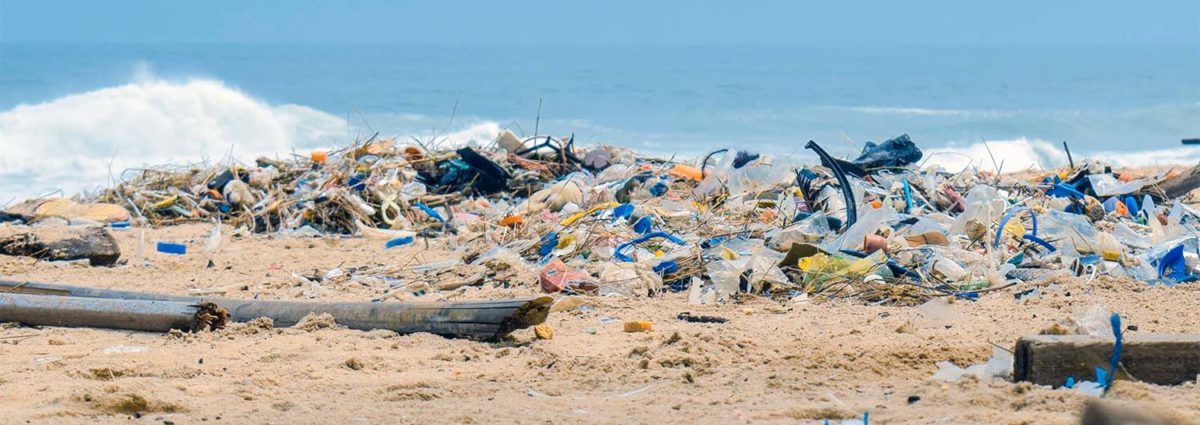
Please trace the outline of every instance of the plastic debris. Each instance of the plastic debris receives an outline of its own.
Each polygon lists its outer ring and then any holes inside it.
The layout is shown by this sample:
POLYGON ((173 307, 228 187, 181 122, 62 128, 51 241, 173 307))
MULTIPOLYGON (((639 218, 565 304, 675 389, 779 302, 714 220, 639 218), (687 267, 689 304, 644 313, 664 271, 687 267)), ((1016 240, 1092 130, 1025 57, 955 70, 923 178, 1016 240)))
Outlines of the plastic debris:
POLYGON ((156 243, 156 251, 161 253, 177 255, 185 255, 187 252, 187 247, 185 244, 166 242, 160 242, 162 241, 156 243))
MULTIPOLYGON (((461 262, 487 270, 486 283, 533 285, 533 273, 545 291, 640 297, 684 291, 692 304, 722 303, 749 293, 780 301, 853 297, 867 302, 919 305, 933 299, 975 299, 1019 282, 1065 273, 1092 279, 1106 274, 1168 287, 1200 280, 1200 217, 1183 197, 1200 185, 1200 168, 1131 174, 1078 156, 1054 169, 1007 174, 960 172, 916 166, 925 155, 906 134, 878 143, 869 142, 849 159, 836 157, 813 141, 805 145, 820 158, 819 164, 803 164, 789 157, 721 148, 701 158, 652 159, 616 146, 575 147, 576 137, 520 137, 505 129, 496 140, 459 146, 409 145, 374 137, 340 149, 313 152, 309 156, 189 168, 148 168, 121 176, 113 187, 79 199, 34 200, 12 206, 0 216, 5 221, 54 227, 110 223, 109 227, 166 225, 186 221, 220 222, 244 234, 270 233, 288 237, 364 236, 382 238, 385 249, 413 245, 420 238, 454 250, 461 262)), ((411 269, 387 266, 354 272, 358 279, 403 280, 416 273, 435 280, 455 267, 411 269)), ((421 296, 444 286, 416 283, 396 291, 421 296)), ((215 226, 204 248, 218 251, 222 230, 215 226)), ((458 288, 470 276, 453 276, 444 287, 458 288)), ((1041 292, 1007 295, 1031 303, 1041 292)), ((169 253, 187 249, 161 245, 169 253)))

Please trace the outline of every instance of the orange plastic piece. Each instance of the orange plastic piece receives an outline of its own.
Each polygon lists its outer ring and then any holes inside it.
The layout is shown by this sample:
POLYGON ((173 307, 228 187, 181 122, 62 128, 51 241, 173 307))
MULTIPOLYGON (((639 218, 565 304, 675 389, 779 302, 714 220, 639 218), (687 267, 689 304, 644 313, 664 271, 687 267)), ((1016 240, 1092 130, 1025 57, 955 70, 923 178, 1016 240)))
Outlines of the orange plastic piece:
POLYGON ((878 209, 882 208, 883 205, 881 201, 877 200, 874 200, 870 202, 870 206, 874 209, 878 209))
POLYGON ((498 221, 499 225, 512 227, 520 224, 523 222, 523 218, 519 216, 509 216, 505 217, 498 221))
POLYGON ((649 332, 652 328, 652 323, 648 321, 628 321, 624 323, 624 331, 629 333, 642 332, 649 332))
POLYGON ((403 149, 406 158, 411 161, 416 160, 423 159, 424 155, 420 148, 412 146, 407 146, 403 149))
POLYGON ((700 169, 682 164, 675 164, 670 171, 670 175, 681 178, 685 178, 699 181, 703 179, 703 176, 700 169))
POLYGON ((327 159, 327 154, 325 151, 318 150, 311 152, 311 158, 313 162, 320 163, 324 163, 327 159))
POLYGON ((1122 202, 1116 202, 1116 206, 1115 211, 1118 216, 1129 216, 1130 214, 1127 206, 1122 202))

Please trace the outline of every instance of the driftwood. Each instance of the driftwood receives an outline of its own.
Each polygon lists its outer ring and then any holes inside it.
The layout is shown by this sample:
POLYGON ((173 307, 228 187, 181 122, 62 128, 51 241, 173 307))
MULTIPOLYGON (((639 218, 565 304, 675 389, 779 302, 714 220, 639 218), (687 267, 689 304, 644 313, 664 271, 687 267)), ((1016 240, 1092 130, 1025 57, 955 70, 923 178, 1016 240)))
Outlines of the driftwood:
POLYGON ((84 228, 70 228, 49 230, 39 229, 0 236, 0 254, 18 256, 27 256, 43 260, 56 261, 88 260, 91 266, 110 266, 115 264, 120 256, 119 246, 111 234, 102 227, 88 227, 84 228))
POLYGON ((1200 165, 1198 165, 1177 176, 1162 182, 1157 185, 1159 189, 1161 189, 1168 199, 1175 199, 1186 195, 1193 190, 1200 188, 1200 165))
MULTIPOLYGON (((26 282, 0 281, 0 294, 27 294, 140 301, 168 301, 192 305, 213 304, 229 311, 229 321, 243 322, 262 317, 271 318, 277 326, 292 326, 309 314, 330 313, 338 324, 353 329, 365 330, 386 329, 402 334, 424 332, 450 337, 483 340, 495 340, 503 338, 513 331, 541 324, 546 318, 553 300, 549 297, 463 302, 414 303, 370 302, 319 303, 311 302, 256 300, 181 296, 26 282)), ((18 321, 4 307, 0 304, 0 321, 18 321)))

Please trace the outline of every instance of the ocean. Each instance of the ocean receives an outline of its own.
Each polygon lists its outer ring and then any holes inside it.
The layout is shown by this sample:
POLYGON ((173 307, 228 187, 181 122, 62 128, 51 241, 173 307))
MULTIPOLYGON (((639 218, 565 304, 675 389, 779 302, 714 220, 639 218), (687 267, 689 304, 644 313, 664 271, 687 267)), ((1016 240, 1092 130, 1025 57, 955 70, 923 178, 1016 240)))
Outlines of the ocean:
POLYGON ((851 156, 865 141, 879 141, 906 133, 927 152, 928 161, 947 167, 993 169, 989 149, 1007 171, 1065 164, 1062 141, 1068 142, 1075 157, 1094 157, 1117 165, 1200 164, 1200 148, 1181 146, 1180 138, 1200 137, 1200 48, 883 48, 516 46, 425 46, 304 44, 42 44, 0 43, 0 203, 60 191, 68 195, 109 185, 128 170, 155 164, 249 160, 260 155, 306 154, 313 149, 343 145, 374 134, 448 144, 487 143, 504 127, 520 134, 572 135, 582 144, 609 143, 663 156, 697 156, 715 148, 730 147, 817 161, 802 145, 812 139, 840 155, 851 156))

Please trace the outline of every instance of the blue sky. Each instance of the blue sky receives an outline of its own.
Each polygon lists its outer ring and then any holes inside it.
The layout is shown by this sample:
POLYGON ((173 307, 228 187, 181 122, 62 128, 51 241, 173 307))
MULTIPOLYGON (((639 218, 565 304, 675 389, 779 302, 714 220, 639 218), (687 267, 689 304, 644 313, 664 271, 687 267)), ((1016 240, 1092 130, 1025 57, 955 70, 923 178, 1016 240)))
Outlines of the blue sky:
POLYGON ((190 2, 145 0, 0 0, 0 42, 38 41, 151 42, 326 42, 330 43, 575 45, 579 44, 648 45, 952 46, 1200 46, 1200 0, 1128 1, 1098 0, 1013 0, 982 2, 961 0, 800 2, 796 1, 568 1, 338 1, 298 0, 249 1, 225 0, 190 2))

